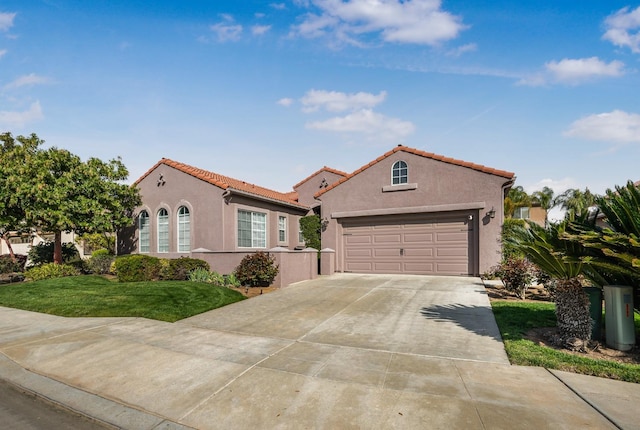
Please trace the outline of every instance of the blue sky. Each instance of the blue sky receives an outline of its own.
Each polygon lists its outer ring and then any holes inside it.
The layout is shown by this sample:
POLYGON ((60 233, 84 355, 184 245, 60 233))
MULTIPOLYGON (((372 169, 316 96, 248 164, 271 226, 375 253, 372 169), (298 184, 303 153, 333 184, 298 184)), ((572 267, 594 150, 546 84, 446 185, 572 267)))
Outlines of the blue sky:
POLYGON ((530 192, 548 184, 558 192, 573 186, 599 192, 630 179, 640 181, 640 4, 613 0, 553 1, 320 0, 254 1, 0 0, 0 129, 17 135, 35 132, 49 144, 68 149, 82 157, 108 159, 121 156, 134 181, 162 156, 284 192, 324 165, 350 172, 400 144, 517 173, 517 182, 530 192))

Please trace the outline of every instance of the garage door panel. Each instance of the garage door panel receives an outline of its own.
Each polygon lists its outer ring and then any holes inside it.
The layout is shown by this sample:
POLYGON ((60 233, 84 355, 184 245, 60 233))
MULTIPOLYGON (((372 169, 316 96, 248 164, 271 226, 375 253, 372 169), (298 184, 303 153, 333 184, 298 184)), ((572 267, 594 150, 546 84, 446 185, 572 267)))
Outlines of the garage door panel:
POLYGON ((472 251, 473 242, 469 222, 469 213, 456 213, 428 214, 412 216, 407 215, 384 217, 373 217, 347 221, 344 225, 344 266, 346 271, 365 273, 393 273, 463 275, 472 273, 471 257, 477 254, 472 251))

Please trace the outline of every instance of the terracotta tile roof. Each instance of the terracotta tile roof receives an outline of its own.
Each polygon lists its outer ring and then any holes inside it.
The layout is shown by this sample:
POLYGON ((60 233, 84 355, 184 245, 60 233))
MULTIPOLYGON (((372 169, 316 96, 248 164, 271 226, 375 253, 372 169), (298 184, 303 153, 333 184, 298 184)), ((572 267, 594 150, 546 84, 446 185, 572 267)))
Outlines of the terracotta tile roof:
POLYGON ((239 180, 222 175, 165 158, 163 158, 151 168, 136 181, 135 184, 139 183, 161 165, 169 166, 189 175, 218 187, 225 190, 230 189, 235 190, 284 203, 302 208, 309 208, 297 202, 297 193, 294 197, 293 193, 282 193, 239 180))
POLYGON ((350 174, 342 178, 328 187, 315 193, 313 197, 317 197, 336 187, 365 170, 397 152, 401 151, 459 166, 465 167, 485 173, 500 176, 509 179, 513 179, 515 175, 511 172, 496 169, 477 164, 456 159, 400 145, 384 154, 350 174))
POLYGON ((327 172, 335 174, 343 177, 347 177, 349 175, 345 172, 340 171, 338 170, 325 166, 298 183, 292 187, 295 189, 302 185, 309 180, 322 172, 327 172))

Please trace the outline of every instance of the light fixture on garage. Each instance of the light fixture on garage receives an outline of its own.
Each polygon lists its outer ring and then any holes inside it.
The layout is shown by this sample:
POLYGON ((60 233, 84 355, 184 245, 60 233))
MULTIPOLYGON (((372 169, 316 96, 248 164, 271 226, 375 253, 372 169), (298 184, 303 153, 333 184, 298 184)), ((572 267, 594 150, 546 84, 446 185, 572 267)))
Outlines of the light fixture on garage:
POLYGON ((495 218, 496 212, 494 207, 492 207, 490 211, 488 211, 486 215, 490 217, 491 218, 495 218))

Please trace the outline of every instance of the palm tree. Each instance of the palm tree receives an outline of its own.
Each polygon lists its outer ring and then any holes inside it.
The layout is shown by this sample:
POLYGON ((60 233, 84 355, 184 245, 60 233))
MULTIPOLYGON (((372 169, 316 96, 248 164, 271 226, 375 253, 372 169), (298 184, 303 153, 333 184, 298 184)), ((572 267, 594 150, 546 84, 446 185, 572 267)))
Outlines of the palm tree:
POLYGON ((534 191, 531 196, 533 202, 539 204, 545 211, 545 225, 547 225, 548 219, 548 213, 552 208, 556 206, 557 202, 554 198, 554 192, 550 187, 545 186, 542 190, 538 191, 534 191))
POLYGON ((566 211, 566 217, 571 220, 587 212, 589 208, 594 206, 595 204, 596 195, 590 192, 589 188, 585 188, 584 192, 578 189, 569 189, 557 196, 554 202, 554 206, 559 206, 566 211))
POLYGON ((522 186, 511 187, 507 196, 504 201, 504 212, 506 217, 508 218, 512 217, 516 208, 530 206, 531 202, 531 198, 526 192, 522 186))
POLYGON ((556 312, 558 333, 563 341, 573 338, 582 340, 583 344, 591 338, 592 322, 590 315, 589 300, 582 286, 581 275, 592 271, 589 265, 589 260, 575 256, 583 255, 581 243, 569 241, 564 238, 568 222, 564 221, 544 228, 532 223, 528 224, 526 228, 521 228, 512 238, 516 245, 532 263, 552 277, 556 279, 556 312))

